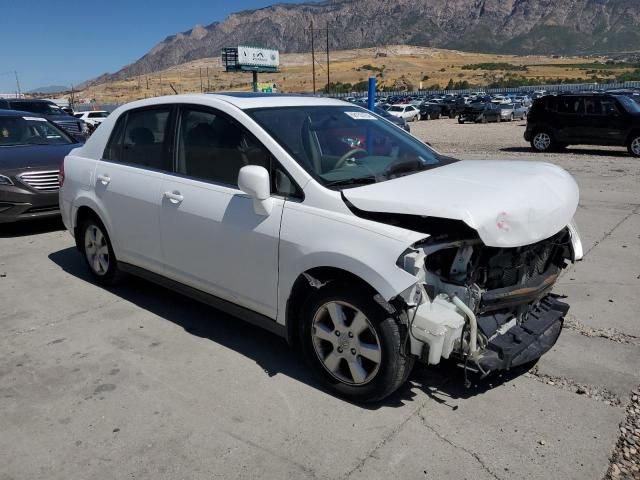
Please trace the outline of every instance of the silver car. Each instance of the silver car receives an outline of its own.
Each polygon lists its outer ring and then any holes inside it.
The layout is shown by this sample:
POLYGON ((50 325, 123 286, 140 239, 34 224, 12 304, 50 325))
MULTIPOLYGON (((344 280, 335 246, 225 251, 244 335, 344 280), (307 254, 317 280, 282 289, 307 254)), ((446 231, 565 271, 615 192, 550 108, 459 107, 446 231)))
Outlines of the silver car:
POLYGON ((522 120, 526 118, 528 110, 522 103, 513 103, 509 104, 500 105, 500 121, 512 121, 516 119, 522 120))

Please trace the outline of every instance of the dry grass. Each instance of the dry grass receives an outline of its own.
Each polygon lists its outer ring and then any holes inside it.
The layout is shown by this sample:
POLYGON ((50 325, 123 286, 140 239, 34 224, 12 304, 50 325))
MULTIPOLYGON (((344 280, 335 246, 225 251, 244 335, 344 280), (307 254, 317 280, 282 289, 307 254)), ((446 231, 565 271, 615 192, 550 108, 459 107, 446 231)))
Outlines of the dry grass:
MULTIPOLYGON (((551 65, 604 61, 603 58, 588 57, 553 58, 546 56, 524 56, 481 54, 422 47, 398 46, 339 51, 331 52, 331 81, 355 83, 378 73, 360 68, 368 64, 383 70, 383 76, 378 78, 379 85, 401 87, 409 83, 418 88, 424 77, 429 78, 421 83, 426 88, 434 84, 446 85, 450 79, 457 81, 465 80, 474 85, 485 85, 494 79, 503 77, 510 72, 499 71, 465 70, 464 65, 482 63, 505 63, 528 66, 528 71, 513 72, 531 79, 552 78, 588 78, 585 69, 557 67, 551 65)), ((173 93, 171 85, 180 93, 197 92, 204 90, 216 91, 233 90, 239 91, 251 89, 251 73, 224 73, 219 57, 213 57, 183 64, 157 73, 89 87, 80 94, 80 98, 92 98, 99 102, 121 102, 173 93)), ((289 92, 311 92, 313 87, 310 54, 282 54, 281 59, 281 71, 276 74, 260 74, 260 82, 277 84, 280 91, 289 92)), ((316 84, 318 91, 327 83, 325 52, 319 52, 316 57, 316 84)), ((608 73, 612 76, 620 71, 613 70, 608 73)))

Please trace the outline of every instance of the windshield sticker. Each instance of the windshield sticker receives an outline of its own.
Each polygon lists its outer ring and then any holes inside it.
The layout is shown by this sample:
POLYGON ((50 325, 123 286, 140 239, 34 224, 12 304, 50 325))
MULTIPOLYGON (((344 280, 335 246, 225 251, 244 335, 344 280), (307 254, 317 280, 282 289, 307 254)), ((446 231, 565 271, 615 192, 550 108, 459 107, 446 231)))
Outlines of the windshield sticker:
POLYGON ((344 113, 353 119, 358 120, 376 120, 376 117, 375 117, 369 113, 365 112, 346 112, 344 113))
POLYGON ((24 120, 31 121, 37 121, 46 122, 46 119, 38 117, 23 117, 24 120))

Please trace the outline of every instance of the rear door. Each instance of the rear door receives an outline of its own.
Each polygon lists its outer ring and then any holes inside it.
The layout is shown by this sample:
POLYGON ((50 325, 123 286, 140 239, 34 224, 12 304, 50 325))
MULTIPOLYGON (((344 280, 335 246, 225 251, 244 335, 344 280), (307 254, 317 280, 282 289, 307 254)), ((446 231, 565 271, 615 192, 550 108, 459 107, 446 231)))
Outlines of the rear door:
POLYGON ((588 126, 585 122, 585 111, 584 98, 580 96, 571 95, 573 96, 565 96, 554 99, 551 104, 554 108, 550 115, 553 120, 553 124, 555 128, 556 140, 563 143, 584 143, 588 137, 586 130, 588 126))
POLYGON ((284 201, 282 197, 274 197, 273 211, 267 216, 255 214, 252 200, 237 187, 239 169, 246 165, 259 165, 269 169, 272 160, 269 152, 241 125, 228 115, 212 108, 186 105, 181 107, 178 117, 175 163, 175 174, 163 180, 161 189, 160 228, 167 277, 245 307, 272 318, 276 318, 277 306, 278 252, 280 223, 284 201))
POLYGON ((171 142, 170 126, 173 108, 169 105, 133 110, 120 117, 115 127, 102 159, 97 162, 95 173, 95 190, 98 201, 102 203, 102 209, 118 259, 158 273, 162 271, 162 257, 159 226, 159 210, 161 198, 161 188, 164 177, 171 168, 170 155, 171 142))

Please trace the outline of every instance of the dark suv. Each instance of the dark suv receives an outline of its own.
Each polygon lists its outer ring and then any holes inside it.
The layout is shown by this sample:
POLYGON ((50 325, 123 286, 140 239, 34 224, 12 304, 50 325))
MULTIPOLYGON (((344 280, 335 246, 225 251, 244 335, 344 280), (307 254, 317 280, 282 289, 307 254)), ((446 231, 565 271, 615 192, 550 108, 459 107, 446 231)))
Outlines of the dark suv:
POLYGON ((556 96, 548 96, 535 100, 527 118, 527 126, 524 136, 525 140, 531 143, 533 149, 540 152, 561 149, 571 144, 577 144, 611 146, 626 146, 633 157, 640 157, 640 105, 626 95, 595 94, 564 94, 556 96))
POLYGON ((0 110, 13 110, 31 112, 46 118, 72 135, 86 135, 87 131, 86 124, 82 121, 65 112, 52 101, 44 100, 18 99, 0 99, 0 110))

